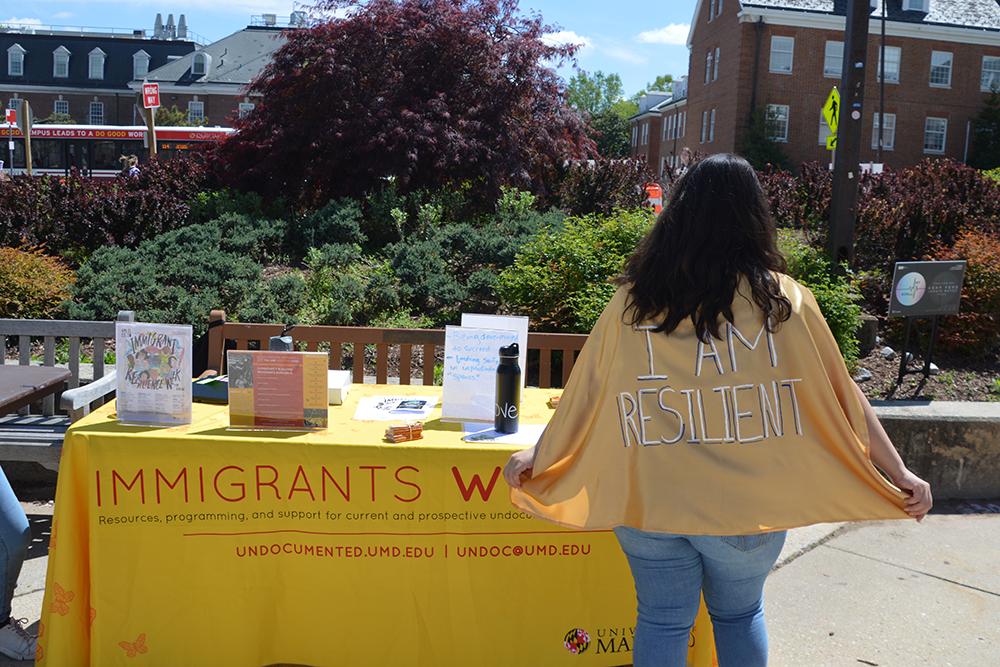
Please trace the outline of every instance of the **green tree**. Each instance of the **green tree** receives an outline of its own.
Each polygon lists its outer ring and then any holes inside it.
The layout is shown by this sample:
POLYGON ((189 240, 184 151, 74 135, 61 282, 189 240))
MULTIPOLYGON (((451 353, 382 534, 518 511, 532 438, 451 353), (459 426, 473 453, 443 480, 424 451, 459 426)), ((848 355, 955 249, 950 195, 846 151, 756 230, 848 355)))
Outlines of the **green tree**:
POLYGON ((631 153, 630 130, 629 118, 632 114, 625 115, 614 106, 606 110, 593 115, 589 120, 588 133, 596 144, 599 155, 605 158, 616 159, 629 157, 631 153))
POLYGON ((764 169, 766 165, 771 164, 785 169, 789 168, 790 162, 780 145, 770 137, 775 135, 774 118, 768 118, 765 112, 759 109, 752 113, 751 117, 738 152, 757 169, 764 169))
POLYGON ((651 82, 648 82, 644 88, 633 95, 631 99, 636 104, 641 97, 649 92, 672 92, 673 82, 673 78, 671 74, 659 75, 651 82))
POLYGON ((969 166, 981 169, 992 169, 1000 166, 1000 90, 994 89, 987 100, 985 105, 973 122, 972 135, 972 142, 969 160, 969 166))
POLYGON ((77 122, 68 114, 54 112, 44 118, 38 118, 34 119, 34 123, 39 124, 74 124, 77 122))
POLYGON ((180 110, 175 104, 169 108, 161 106, 156 110, 155 121, 157 126, 201 126, 206 125, 208 119, 205 118, 198 122, 191 122, 186 111, 180 110))
POLYGON ((602 71, 597 71, 592 74, 579 69, 568 82, 566 95, 568 103, 582 113, 592 116, 605 112, 623 97, 623 86, 620 76, 616 73, 606 74, 602 71))

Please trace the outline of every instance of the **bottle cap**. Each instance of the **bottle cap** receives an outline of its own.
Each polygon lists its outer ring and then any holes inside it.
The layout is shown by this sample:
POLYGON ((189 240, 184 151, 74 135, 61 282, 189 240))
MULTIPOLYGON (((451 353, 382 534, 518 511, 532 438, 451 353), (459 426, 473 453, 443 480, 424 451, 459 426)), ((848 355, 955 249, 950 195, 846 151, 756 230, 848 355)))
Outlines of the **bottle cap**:
POLYGON ((519 358, 519 347, 517 343, 513 343, 508 346, 500 347, 499 354, 501 358, 519 358))

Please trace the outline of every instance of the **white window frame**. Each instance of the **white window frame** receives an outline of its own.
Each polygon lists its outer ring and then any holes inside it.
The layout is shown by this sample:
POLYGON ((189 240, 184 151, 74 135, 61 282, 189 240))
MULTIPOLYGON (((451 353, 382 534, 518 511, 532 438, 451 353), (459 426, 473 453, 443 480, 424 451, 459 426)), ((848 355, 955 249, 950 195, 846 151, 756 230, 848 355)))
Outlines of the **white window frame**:
POLYGON ((711 75, 713 63, 713 53, 711 49, 709 49, 706 54, 705 63, 705 73, 704 82, 706 85, 710 83, 711 79, 711 75))
POLYGON ((56 99, 53 103, 53 114, 62 114, 69 115, 70 113, 69 101, 64 99, 56 99))
MULTIPOLYGON (((886 83, 899 84, 901 76, 901 54, 902 48, 897 46, 886 46, 885 50, 887 66, 891 63, 895 62, 895 72, 891 72, 887 67, 886 71, 886 83), (889 55, 893 53, 897 54, 895 61, 889 55)), ((879 59, 878 68, 876 71, 876 83, 881 80, 882 67, 881 60, 881 49, 879 49, 879 59)))
POLYGON ((708 22, 712 21, 715 15, 715 10, 716 0, 710 0, 709 7, 709 11, 708 22))
MULTIPOLYGON (((885 121, 885 130, 882 137, 883 144, 882 148, 885 152, 894 150, 894 145, 897 119, 895 113, 883 113, 883 117, 885 121)), ((872 143, 870 147, 874 150, 878 150, 879 119, 879 115, 876 111, 873 115, 872 143)))
POLYGON ((716 47, 714 53, 713 75, 712 79, 713 81, 718 80, 720 55, 721 55, 720 47, 716 47))
POLYGON ((903 0, 903 4, 902 6, 904 11, 916 11, 925 13, 929 13, 929 0, 903 0))
POLYGON ((148 74, 151 56, 143 50, 141 50, 133 54, 133 79, 138 80, 143 78, 148 74))
POLYGON ((24 76, 25 66, 25 59, 26 49, 16 43, 8 48, 8 76, 24 76))
POLYGON ((708 142, 713 144, 714 140, 714 134, 716 114, 716 110, 714 107, 710 112, 709 131, 709 135, 708 142))
POLYGON ((243 118, 255 109, 255 103, 251 102, 240 102, 238 106, 238 117, 243 118))
POLYGON ((723 0, 717 0, 716 7, 716 17, 722 16, 721 15, 723 11, 723 0))
POLYGON ((929 116, 925 118, 924 140, 924 147, 923 152, 926 154, 941 155, 946 152, 948 119, 939 117, 931 117, 929 116), (933 130, 934 134, 941 134, 941 144, 940 149, 936 148, 932 148, 928 146, 928 136, 931 131, 930 126, 933 121, 940 121, 944 126, 939 130, 933 130))
POLYGON ((187 105, 187 119, 189 123, 194 123, 203 122, 205 118, 204 101, 200 100, 190 100, 187 105))
POLYGON ((931 52, 931 57, 929 79, 929 86, 937 88, 951 88, 953 67, 954 65, 954 55, 952 52, 938 51, 935 50, 931 52), (947 75, 946 80, 942 81, 935 81, 935 68, 942 70, 946 69, 947 75), (946 61, 946 66, 942 61, 946 61))
POLYGON ((193 76, 200 77, 204 76, 208 73, 209 65, 209 58, 208 54, 201 52, 197 52, 192 57, 191 72, 193 76), (201 65, 200 72, 198 65, 201 65))
POLYGON ((991 92, 995 89, 1000 91, 1000 56, 983 56, 982 61, 980 88, 981 92, 991 92))
POLYGON ((100 101, 90 101, 88 108, 88 117, 87 115, 88 124, 93 125, 104 125, 104 103, 100 101), (95 122, 95 109, 99 111, 99 115, 98 122, 95 122))
POLYGON ((53 78, 68 78, 71 52, 66 47, 61 45, 53 51, 53 78), (64 67, 61 72, 60 65, 64 67))
POLYGON ((831 135, 831 131, 825 120, 822 108, 819 113, 818 145, 825 147, 827 138, 831 135))
POLYGON ((680 130, 679 137, 685 136, 686 128, 686 111, 681 113, 680 130))
POLYGON ((700 143, 705 143, 706 138, 707 134, 708 118, 708 110, 703 110, 702 117, 701 131, 700 138, 700 143))
POLYGON ((769 70, 771 73, 784 74, 792 74, 794 67, 794 37, 786 36, 772 35, 770 47, 769 70), (780 62, 776 65, 776 56, 781 57, 787 56, 788 60, 787 69, 782 68, 780 62))
POLYGON ((768 104, 766 110, 767 135, 769 140, 781 143, 787 143, 788 141, 790 118, 790 105, 768 104), (783 112, 784 129, 783 134, 779 135, 771 134, 773 118, 780 118, 783 112))
POLYGON ((99 48, 94 48, 88 55, 88 79, 95 80, 103 80, 105 77, 105 71, 106 53, 99 48))
POLYGON ((632 133, 631 140, 632 146, 635 147, 638 145, 638 123, 632 125, 632 133))
POLYGON ((824 55, 824 62, 823 77, 830 78, 841 79, 842 75, 844 41, 827 40, 825 44, 824 55), (835 59, 836 65, 835 70, 831 65, 831 58, 835 59), (832 46, 839 52, 831 54, 831 46, 832 46), (839 48, 835 47, 839 44, 839 48))

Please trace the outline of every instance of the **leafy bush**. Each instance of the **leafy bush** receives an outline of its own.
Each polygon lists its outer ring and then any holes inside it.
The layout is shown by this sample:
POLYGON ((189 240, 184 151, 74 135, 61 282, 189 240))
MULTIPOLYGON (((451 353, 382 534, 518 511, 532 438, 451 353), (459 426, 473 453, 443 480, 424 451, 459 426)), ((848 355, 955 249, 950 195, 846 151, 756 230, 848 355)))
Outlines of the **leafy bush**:
POLYGON ((294 257, 305 257, 307 249, 328 244, 354 244, 359 246, 367 242, 367 237, 362 231, 363 217, 361 205, 355 200, 345 198, 331 201, 316 211, 298 218, 291 226, 288 243, 294 257))
POLYGON ((309 324, 350 325, 369 325, 373 321, 400 312, 399 283, 388 263, 363 256, 358 246, 347 244, 329 244, 319 248, 309 249, 305 262, 307 267, 303 305, 300 314, 301 322, 309 324))
POLYGON ((793 233, 781 229, 779 233, 779 249, 786 258, 789 275, 812 291, 825 318, 849 367, 853 369, 859 356, 857 333, 861 325, 861 309, 857 302, 862 298, 848 275, 837 272, 826 256, 793 233))
POLYGON ((0 318, 47 319, 57 314, 64 303, 71 295, 70 289, 75 280, 74 273, 59 260, 45 255, 40 248, 17 249, 0 247, 0 318))
POLYGON ((570 215, 580 216, 595 213, 609 215, 617 209, 634 209, 642 206, 646 199, 644 184, 654 181, 654 177, 645 162, 638 160, 599 160, 573 162, 563 176, 557 192, 559 206, 570 215))
POLYGON ((960 312, 957 316, 946 317, 939 319, 939 340, 942 348, 973 357, 991 354, 1000 348, 1000 239, 997 235, 971 230, 962 233, 952 248, 939 248, 933 255, 934 259, 948 260, 963 259, 968 261, 962 296, 960 312))
POLYGON ((566 219, 560 228, 542 231, 519 251, 513 265, 500 274, 497 289, 505 310, 530 316, 533 328, 543 330, 589 332, 616 289, 609 281, 621 272, 625 262, 648 230, 652 220, 651 214, 645 210, 619 211, 610 216, 592 215, 566 219))
POLYGON ((48 251, 75 259, 83 259, 91 252, 108 244, 132 246, 169 230, 188 224, 191 200, 202 187, 204 172, 198 160, 176 158, 168 160, 154 160, 144 165, 138 176, 102 180, 83 177, 76 172, 67 177, 15 177, 0 187, 0 245, 45 244, 48 251))
POLYGON ((984 176, 993 180, 1000 184, 1000 167, 992 169, 982 172, 984 176))
POLYGON ((250 219, 231 214, 208 223, 183 227, 143 242, 135 249, 110 246, 99 249, 80 268, 74 293, 77 301, 69 307, 70 316, 76 319, 113 319, 119 309, 135 310, 138 318, 147 321, 193 324, 196 333, 204 332, 211 308, 223 308, 231 319, 240 320, 254 314, 275 321, 289 321, 298 306, 283 290, 289 288, 290 282, 273 282, 262 285, 262 262, 267 262, 280 250, 284 237, 285 222, 250 219))
POLYGON ((189 203, 190 210, 188 220, 189 224, 199 224, 213 220, 227 213, 235 213, 255 218, 274 219, 286 217, 285 201, 278 199, 265 201, 259 194, 243 192, 229 189, 218 190, 206 190, 196 193, 189 203))

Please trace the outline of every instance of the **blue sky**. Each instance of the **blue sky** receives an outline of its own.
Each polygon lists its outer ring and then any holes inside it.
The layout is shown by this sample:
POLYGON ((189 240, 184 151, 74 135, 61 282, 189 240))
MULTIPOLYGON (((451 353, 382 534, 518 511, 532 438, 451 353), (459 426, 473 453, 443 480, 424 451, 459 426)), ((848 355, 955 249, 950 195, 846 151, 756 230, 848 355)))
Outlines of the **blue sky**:
MULTIPOLYGON (((628 96, 659 75, 668 73, 678 76, 687 72, 688 52, 684 43, 696 0, 669 0, 653 3, 628 0, 521 0, 522 9, 539 11, 548 23, 560 25, 561 31, 552 37, 584 44, 578 56, 578 65, 583 69, 620 73, 628 96)), ((123 29, 152 28, 156 12, 186 15, 189 29, 208 40, 218 39, 246 25, 250 16, 268 12, 286 16, 293 10, 292 1, 272 0, 171 0, 162 4, 143 0, 1 0, 0 5, 0 22, 6 23, 18 20, 39 24, 108 27, 123 29)))

